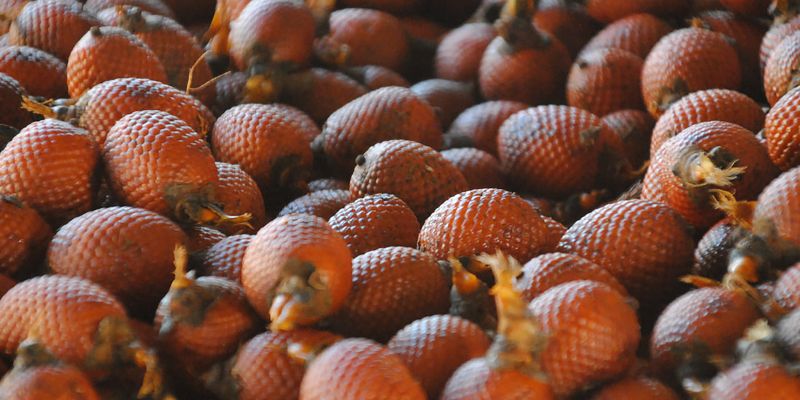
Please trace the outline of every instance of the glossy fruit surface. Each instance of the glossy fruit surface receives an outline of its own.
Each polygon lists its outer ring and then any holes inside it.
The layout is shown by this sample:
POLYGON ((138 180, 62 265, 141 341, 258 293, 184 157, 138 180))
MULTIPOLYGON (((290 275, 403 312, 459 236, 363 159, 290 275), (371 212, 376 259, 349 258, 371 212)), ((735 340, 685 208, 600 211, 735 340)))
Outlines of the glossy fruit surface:
POLYGON ((31 95, 49 98, 60 98, 67 97, 66 76, 66 64, 54 56, 36 48, 25 46, 5 46, 0 48, 0 72, 4 73, 17 80, 20 85, 31 95))

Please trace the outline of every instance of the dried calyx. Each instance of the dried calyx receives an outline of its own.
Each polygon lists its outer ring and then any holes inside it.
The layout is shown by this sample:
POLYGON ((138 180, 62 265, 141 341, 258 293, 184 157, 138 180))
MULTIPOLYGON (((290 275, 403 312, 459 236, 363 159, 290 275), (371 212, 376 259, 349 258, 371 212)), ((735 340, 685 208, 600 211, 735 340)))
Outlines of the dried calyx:
POLYGON ((531 0, 509 0, 503 8, 500 17, 494 24, 499 36, 505 39, 506 43, 511 46, 513 50, 534 49, 540 49, 545 48, 550 45, 551 41, 549 37, 536 29, 530 21, 536 9, 535 1, 531 0))
POLYGON ((493 306, 488 286, 482 281, 472 272, 465 267, 461 260, 451 257, 447 263, 449 269, 452 282, 451 293, 451 305, 449 310, 449 314, 461 317, 477 324, 485 330, 492 332, 497 328, 497 322, 494 316, 493 306))
POLYGON ((205 185, 199 188, 195 185, 181 184, 174 184, 167 187, 165 191, 165 199, 174 211, 175 217, 181 221, 206 225, 218 226, 225 224, 240 225, 252 228, 249 223, 251 216, 248 212, 240 215, 230 215, 225 213, 220 205, 216 203, 212 185, 205 185))
POLYGON ((188 255, 185 246, 177 245, 174 252, 175 277, 171 285, 170 290, 162 301, 168 305, 167 312, 163 317, 159 331, 159 336, 168 335, 177 324, 188 324, 192 326, 198 326, 202 324, 208 311, 219 298, 217 294, 204 285, 198 284, 194 277, 194 271, 187 272, 188 255))
POLYGON ((41 116, 48 119, 55 119, 67 122, 77 126, 84 108, 76 104, 77 101, 72 99, 54 100, 48 100, 40 101, 28 96, 23 96, 21 107, 30 112, 41 116))
POLYGON ((271 296, 269 313, 271 322, 270 329, 274 331, 284 331, 315 322, 327 314, 332 306, 332 294, 325 277, 317 271, 316 266, 309 262, 291 258, 284 266, 281 272, 281 277, 271 296))

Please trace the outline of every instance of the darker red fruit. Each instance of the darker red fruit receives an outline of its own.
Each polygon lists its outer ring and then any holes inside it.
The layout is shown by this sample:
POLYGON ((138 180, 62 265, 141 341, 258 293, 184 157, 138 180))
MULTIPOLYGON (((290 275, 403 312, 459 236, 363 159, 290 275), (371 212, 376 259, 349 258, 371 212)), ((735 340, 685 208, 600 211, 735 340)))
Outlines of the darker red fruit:
POLYGON ((332 178, 322 178, 313 180, 308 183, 308 188, 309 192, 313 192, 327 190, 349 190, 349 183, 348 181, 332 178))
POLYGON ((66 64, 54 56, 36 48, 25 46, 6 46, 0 48, 0 72, 5 74, 17 80, 27 93, 31 95, 49 98, 60 98, 67 97, 67 89, 66 64))
POLYGON ((226 235, 218 230, 206 226, 192 225, 183 228, 187 236, 187 242, 186 247, 191 254, 203 252, 226 237, 226 235))
POLYGON ((394 70, 398 70, 404 65, 409 49, 404 30, 397 18, 384 12, 373 10, 357 8, 352 8, 334 11, 330 16, 330 28, 329 37, 337 43, 348 46, 349 50, 349 64, 358 66, 363 65, 378 65, 394 70))
POLYGON ((599 21, 607 23, 615 21, 629 15, 641 13, 648 13, 666 17, 681 16, 688 10, 689 2, 685 0, 588 0, 586 3, 587 11, 591 16, 599 21))
POLYGON ((351 67, 344 70, 345 73, 366 87, 370 91, 389 86, 409 87, 410 85, 406 79, 396 72, 390 69, 381 66, 371 65, 365 66, 351 67))
POLYGON ((253 178, 245 172, 237 165, 218 162, 215 163, 219 180, 216 195, 218 201, 224 205, 224 212, 230 215, 239 215, 248 214, 252 217, 248 222, 251 228, 245 227, 225 226, 221 227, 224 232, 228 234, 258 231, 267 221, 266 211, 262 194, 253 178))
POLYGON ((241 270, 244 257, 247 248, 252 240, 253 235, 234 235, 225 238, 214 244, 200 255, 200 264, 198 269, 201 275, 221 277, 241 284, 241 270))
POLYGON ((331 114, 349 102, 367 93, 367 90, 356 81, 341 73, 329 71, 319 68, 313 68, 287 77, 283 84, 282 97, 286 103, 295 106, 309 115, 317 124, 322 125, 331 114))
POLYGON ((18 81, 5 73, 0 73, 0 124, 8 125, 17 129, 23 129, 33 121, 33 115, 26 110, 20 107, 24 97, 28 94, 18 81))
POLYGON ((800 397, 800 380, 783 366, 769 362, 743 361, 718 375, 712 382, 708 390, 709 398, 721 400, 776 400, 796 398, 800 397))
POLYGON ((549 289, 567 282, 582 280, 594 281, 603 283, 618 291, 621 295, 627 295, 627 291, 614 276, 598 265, 581 257, 570 254, 558 253, 549 253, 533 258, 525 264, 515 286, 520 290, 523 299, 531 301, 549 289))
POLYGON ((443 129, 447 129, 455 118, 463 111, 474 104, 476 100, 474 93, 474 85, 470 84, 440 79, 431 79, 417 83, 409 88, 412 92, 435 108, 443 129))
POLYGON ((652 117, 646 112, 638 110, 623 110, 608 114, 603 117, 603 121, 619 138, 622 142, 624 153, 626 158, 633 167, 641 166, 645 161, 649 159, 649 149, 651 136, 655 123, 652 117))
POLYGON ((759 60, 762 73, 773 50, 780 44, 782 40, 800 29, 800 16, 796 16, 784 23, 775 24, 767 31, 762 40, 759 52, 759 60))
POLYGON ((800 104, 800 89, 796 88, 785 94, 770 110, 767 115, 764 127, 764 134, 768 151, 772 160, 782 171, 786 171, 796 166, 800 165, 800 134, 794 129, 797 119, 800 115, 796 104, 800 104))
MULTIPOLYGON (((27 273, 41 260, 48 243, 53 234, 51 229, 35 210, 10 196, 0 195, 0 273, 7 275, 14 275, 18 273, 27 273)), ((0 290, 0 297, 4 294, 5 290, 0 290)))
POLYGON ((458 148, 447 150, 441 152, 442 156, 453 164, 462 174, 466 179, 469 189, 494 188, 498 188, 502 189, 506 187, 505 178, 498 160, 492 155, 484 151, 473 148, 458 148))
POLYGON ((643 60, 634 54, 618 49, 609 48, 582 53, 576 60, 571 69, 567 82, 567 99, 570 106, 577 107, 595 114, 599 116, 603 116, 612 112, 625 109, 644 109, 644 104, 641 98, 640 77, 643 64, 643 60))
POLYGON ((362 197, 344 206, 331 217, 328 221, 332 228, 341 234, 351 252, 354 257, 376 249, 393 246, 415 247, 420 229, 420 225, 412 209, 402 200, 394 195, 385 193, 362 197))
POLYGON ((491 24, 481 22, 466 24, 451 31, 443 37, 436 50, 435 66, 437 78, 459 81, 472 82, 477 81, 482 55, 489 44, 496 36, 496 30, 491 24))
POLYGON ((297 198, 282 208, 278 214, 280 216, 292 214, 307 214, 316 216, 327 220, 343 207, 351 202, 351 194, 349 190, 335 190, 324 190, 312 192, 297 198))
POLYGON ((54 55, 62 60, 66 60, 74 46, 87 31, 93 26, 99 26, 100 22, 90 13, 84 10, 80 3, 70 0, 43 0, 29 3, 21 10, 9 32, 9 44, 35 47, 54 55))
POLYGON ((473 106, 465 110, 454 120, 445 136, 445 141, 448 148, 459 147, 473 147, 488 152, 493 155, 497 155, 497 138, 500 127, 510 116, 529 107, 524 103, 499 100, 501 101, 490 101, 473 106))
POLYGON ((589 42, 599 29, 600 25, 587 13, 585 8, 578 6, 571 6, 567 3, 559 1, 546 5, 542 2, 539 6, 539 10, 533 15, 533 22, 536 27, 551 34, 562 42, 566 47, 573 58, 578 54, 585 44, 589 42))
POLYGON ((800 245, 800 194, 800 167, 786 172, 775 179, 765 188, 759 196, 754 215, 754 224, 755 232, 769 241, 775 252, 779 254, 786 251, 792 254, 800 245))
POLYGON ((607 26, 593 37, 584 47, 581 53, 603 48, 614 48, 628 51, 644 59, 660 39, 670 33, 673 29, 669 24, 650 14, 635 14, 616 21, 607 26))
POLYGON ((621 399, 636 400, 679 400, 680 398, 677 393, 667 386, 657 380, 647 377, 642 376, 625 378, 620 380, 606 385, 591 398, 591 400, 617 400, 621 399))
POLYGON ((709 229, 698 243, 694 256, 694 264, 692 268, 692 274, 717 280, 721 280, 727 271, 730 253, 736 244, 740 235, 737 229, 737 224, 730 219, 726 218, 721 220, 709 229))
POLYGON ((798 77, 796 67, 800 61, 800 33, 796 32, 784 38, 772 52, 769 57, 764 70, 764 85, 763 87, 770 105, 774 105, 789 91, 798 85, 798 77))

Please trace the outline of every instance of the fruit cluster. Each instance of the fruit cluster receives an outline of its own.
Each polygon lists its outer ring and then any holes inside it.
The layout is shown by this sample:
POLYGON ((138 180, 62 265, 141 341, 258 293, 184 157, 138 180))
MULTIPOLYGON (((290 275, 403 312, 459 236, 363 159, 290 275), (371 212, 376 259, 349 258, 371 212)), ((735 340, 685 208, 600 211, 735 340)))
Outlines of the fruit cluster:
POLYGON ((800 400, 800 0, 0 0, 0 399, 431 400, 593 399, 598 400, 800 400))

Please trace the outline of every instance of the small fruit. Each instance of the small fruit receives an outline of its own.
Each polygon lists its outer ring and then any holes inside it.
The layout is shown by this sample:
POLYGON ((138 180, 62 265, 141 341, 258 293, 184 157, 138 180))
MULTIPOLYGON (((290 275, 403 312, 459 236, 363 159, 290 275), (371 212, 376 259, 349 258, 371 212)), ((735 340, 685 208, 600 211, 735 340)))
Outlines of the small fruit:
POLYGON ((562 42, 566 47, 573 58, 577 56, 579 52, 592 38, 600 28, 600 24, 589 15, 584 7, 577 5, 570 5, 559 0, 546 4, 542 2, 533 17, 533 22, 536 27, 551 34, 562 42))
POLYGON ((639 81, 644 60, 633 54, 622 50, 610 48, 582 53, 576 60, 572 67, 567 80, 567 99, 569 105, 586 110, 599 116, 603 116, 612 112, 625 109, 644 109, 644 104, 641 98, 641 90, 639 81))
POLYGON ((443 37, 436 50, 435 66, 437 78, 457 81, 472 82, 477 81, 481 59, 485 50, 489 44, 497 35, 494 27, 488 23, 478 22, 466 24, 452 30, 443 37))
POLYGON ((409 49, 405 33, 399 21, 393 16, 385 12, 360 8, 347 8, 331 12, 329 24, 330 28, 329 37, 337 43, 348 46, 349 52, 349 64, 357 66, 364 65, 378 65, 394 70, 398 70, 404 65, 409 49))
MULTIPOLYGON (((552 218, 545 215, 541 215, 541 217, 547 226, 548 231, 545 249, 546 252, 556 252, 561 239, 566 232, 567 228, 560 222, 552 218)), ((536 210, 540 212, 540 210, 536 210)))
POLYGON ((599 32, 585 45, 581 53, 603 48, 614 48, 631 52, 644 60, 660 39, 670 33, 673 29, 669 24, 650 14, 642 13, 628 16, 613 22, 599 32))
POLYGON ((753 225, 755 233, 767 241, 771 249, 777 257, 795 255, 800 244, 800 198, 800 166, 784 173, 772 181, 760 194, 755 208, 753 225))
POLYGON ((55 56, 38 49, 26 46, 5 46, 0 48, 0 72, 5 74, 17 80, 20 85, 31 95, 49 98, 58 98, 67 97, 67 89, 66 64, 55 56))
POLYGON ((800 380, 779 364, 767 362, 749 361, 751 362, 742 362, 723 372, 712 381, 708 391, 709 398, 721 400, 775 400, 795 398, 800 397, 800 380))
POLYGON ((28 95, 26 91, 17 80, 4 73, 0 73, 0 123, 18 129, 23 129, 33 121, 33 115, 26 110, 20 107, 24 97, 28 95))
POLYGON ((775 24, 767 31, 762 40, 759 52, 759 60, 762 73, 773 50, 780 44, 782 40, 800 29, 800 17, 795 16, 789 20, 782 23, 775 24))
POLYGON ((193 254, 203 252, 226 237, 226 235, 218 230, 209 227, 197 225, 192 225, 183 228, 187 238, 186 248, 193 254))
POLYGON ((146 12, 161 15, 172 18, 174 17, 172 10, 160 0, 86 0, 84 4, 84 8, 89 11, 96 14, 106 9, 123 5, 134 6, 146 12))
POLYGON ((200 265, 198 269, 201 275, 206 276, 214 276, 228 279, 229 280, 241 284, 241 269, 245 253, 252 240, 253 235, 233 235, 223 239, 213 245, 201 254, 200 259, 200 265))
POLYGON ((494 188, 498 188, 502 189, 506 187, 504 175, 499 161, 492 155, 482 150, 474 148, 456 148, 440 152, 442 156, 453 164, 461 173, 465 177, 469 189, 494 188))
POLYGON ((796 264, 795 266, 791 267, 782 273, 779 279, 776 281, 772 296, 776 303, 784 310, 788 312, 800 307, 800 264, 796 264))
POLYGON ((24 274, 29 272, 41 260, 48 243, 53 233, 50 227, 39 215, 35 210, 13 197, 0 195, 0 236, 1 240, 0 249, 0 273, 7 275, 24 274))
POLYGON ((408 87, 410 86, 409 82, 398 73, 390 69, 381 66, 371 65, 346 68, 343 72, 345 73, 363 85, 370 91, 389 86, 408 87))
POLYGON ((341 234, 351 252, 354 257, 381 248, 395 246, 415 247, 420 230, 420 225, 413 211, 405 202, 395 195, 383 193, 360 198, 346 205, 337 211, 328 221, 332 228, 341 234))
POLYGON ((493 155, 497 156, 497 138, 501 125, 512 115, 527 108, 527 104, 513 101, 497 100, 499 101, 490 101, 473 106, 465 110, 453 121, 445 138, 449 148, 460 147, 473 147, 487 152, 493 155))
POLYGON ((312 68, 288 76, 282 83, 281 97, 286 103, 294 106, 305 112, 318 124, 322 125, 331 114, 349 102, 367 93, 366 89, 360 84, 346 75, 338 72, 334 72, 319 68, 312 68))
POLYGON ((624 153, 626 158, 633 167, 637 167, 643 165, 649 158, 649 149, 651 137, 655 123, 653 119, 648 113, 638 110, 623 110, 605 115, 602 119, 605 124, 617 135, 622 142, 624 153))
POLYGON ((800 165, 800 134, 794 129, 795 125, 795 121, 799 115, 797 111, 796 104, 800 103, 800 89, 796 88, 786 93, 770 110, 767 114, 764 129, 764 134, 768 151, 772 160, 782 171, 786 171, 796 166, 800 165))
POLYGON ((516 285, 525 301, 531 301, 551 288, 567 282, 583 280, 603 283, 616 290, 623 295, 627 295, 627 291, 614 276, 598 265, 581 257, 570 254, 558 253, 549 253, 533 258, 524 265, 521 271, 522 275, 517 280, 516 285))
POLYGON ((641 400, 678 400, 681 398, 672 389, 657 380, 644 376, 636 377, 624 378, 618 381, 605 385, 599 392, 595 393, 591 400, 616 400, 620 399, 641 400))
POLYGON ((447 129, 455 118, 463 111, 474 104, 476 100, 474 93, 474 85, 465 83, 440 79, 431 79, 429 80, 421 81, 410 87, 410 90, 423 100, 426 101, 436 109, 443 129, 447 129))
POLYGON ((225 226, 219 227, 225 232, 230 234, 243 232, 254 233, 267 222, 266 211, 262 194, 255 181, 237 165, 219 162, 215 162, 219 182, 217 188, 217 200, 224 205, 224 212, 230 215, 239 215, 248 214, 252 217, 248 222, 251 228, 225 226))
POLYGON ((19 13, 9 32, 9 45, 24 45, 37 48, 54 55, 64 61, 67 60, 73 47, 92 26, 99 26, 100 22, 90 13, 85 10, 80 3, 70 0, 47 0, 28 3, 19 13))
POLYGON ((351 202, 351 194, 349 190, 324 190, 312 192, 297 198, 281 209, 277 216, 283 216, 291 214, 307 214, 316 216, 327 220, 343 207, 351 202))
POLYGON ((707 231, 699 242, 695 250, 694 257, 694 264, 690 273, 711 279, 720 280, 724 276, 727 271, 729 256, 736 244, 740 235, 738 231, 736 222, 728 218, 724 218, 714 225, 707 231))
POLYGON ((797 86, 797 82, 798 76, 795 67, 800 61, 800 34, 796 32, 783 39, 780 43, 771 53, 766 64, 764 71, 764 90, 770 105, 774 105, 789 91, 797 86))

